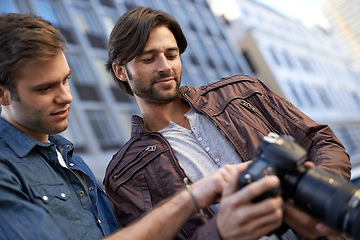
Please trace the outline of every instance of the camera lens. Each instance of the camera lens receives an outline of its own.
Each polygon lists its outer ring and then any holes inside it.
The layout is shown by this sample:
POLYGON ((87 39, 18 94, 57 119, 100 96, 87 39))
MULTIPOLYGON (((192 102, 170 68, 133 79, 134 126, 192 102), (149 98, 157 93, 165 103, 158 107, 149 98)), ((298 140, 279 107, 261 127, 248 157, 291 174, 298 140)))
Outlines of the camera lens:
POLYGON ((322 221, 331 227, 340 231, 349 233, 356 239, 360 238, 360 229, 354 224, 360 222, 360 191, 357 186, 339 177, 327 173, 317 168, 313 168, 306 172, 299 181, 294 196, 295 205, 322 221))

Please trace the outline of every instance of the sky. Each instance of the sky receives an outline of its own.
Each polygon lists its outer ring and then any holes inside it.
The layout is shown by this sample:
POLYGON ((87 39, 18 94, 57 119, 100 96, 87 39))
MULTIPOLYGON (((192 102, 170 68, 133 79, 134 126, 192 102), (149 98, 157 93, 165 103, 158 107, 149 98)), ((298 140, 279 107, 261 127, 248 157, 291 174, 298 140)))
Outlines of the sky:
MULTIPOLYGON (((310 27, 314 25, 320 25, 326 27, 327 23, 321 13, 321 6, 325 4, 328 0, 255 0, 293 19, 301 21, 305 25, 310 27)), ((216 5, 215 9, 219 9, 219 11, 225 11, 229 14, 230 18, 234 17, 238 14, 236 4, 235 6, 234 0, 211 0, 212 4, 216 5)))

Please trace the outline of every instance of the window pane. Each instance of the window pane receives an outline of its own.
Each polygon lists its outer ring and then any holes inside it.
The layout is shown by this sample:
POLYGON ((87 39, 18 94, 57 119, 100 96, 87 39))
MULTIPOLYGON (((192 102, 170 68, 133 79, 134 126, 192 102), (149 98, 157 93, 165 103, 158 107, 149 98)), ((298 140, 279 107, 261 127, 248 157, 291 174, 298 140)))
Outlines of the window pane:
POLYGON ((12 13, 17 12, 17 10, 15 4, 10 0, 1 0, 0 3, 0 13, 12 13))
POLYGON ((111 147, 116 146, 117 142, 115 138, 114 133, 110 127, 110 124, 103 111, 93 110, 88 110, 90 111, 86 111, 90 124, 101 146, 106 148, 107 147, 111 147))

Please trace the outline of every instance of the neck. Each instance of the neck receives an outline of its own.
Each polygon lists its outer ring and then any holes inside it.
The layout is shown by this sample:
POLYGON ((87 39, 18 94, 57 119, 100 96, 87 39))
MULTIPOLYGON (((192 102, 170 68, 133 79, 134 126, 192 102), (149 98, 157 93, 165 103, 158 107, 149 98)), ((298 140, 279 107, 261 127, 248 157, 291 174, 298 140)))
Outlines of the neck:
POLYGON ((184 114, 189 110, 190 106, 182 99, 180 94, 177 99, 169 103, 165 104, 154 104, 146 102, 141 101, 141 99, 137 99, 140 109, 142 113, 146 129, 150 131, 158 131, 168 126, 170 121, 174 122, 185 128, 190 129, 190 126, 188 121, 184 114))
POLYGON ((48 142, 48 134, 39 133, 31 130, 21 125, 15 121, 10 118, 6 117, 8 116, 2 112, 1 116, 0 117, 2 118, 9 123, 21 131, 25 134, 26 134, 32 137, 40 142, 48 142))

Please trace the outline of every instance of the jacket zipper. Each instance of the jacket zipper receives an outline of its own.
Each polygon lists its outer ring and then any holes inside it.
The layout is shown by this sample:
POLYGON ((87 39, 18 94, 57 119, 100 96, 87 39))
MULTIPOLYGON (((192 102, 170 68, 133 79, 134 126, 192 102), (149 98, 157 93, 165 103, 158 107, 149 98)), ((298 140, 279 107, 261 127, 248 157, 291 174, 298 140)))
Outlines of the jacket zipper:
POLYGON ((271 131, 277 133, 279 133, 269 122, 262 114, 257 108, 250 103, 242 99, 241 104, 243 106, 260 118, 270 130, 271 131))
POLYGON ((141 159, 146 156, 152 152, 154 152, 156 150, 156 146, 154 145, 150 146, 148 146, 144 149, 138 153, 137 154, 131 161, 120 169, 117 174, 116 174, 111 178, 114 180, 115 180, 125 171, 131 167, 139 161, 134 161, 137 159, 141 159))

